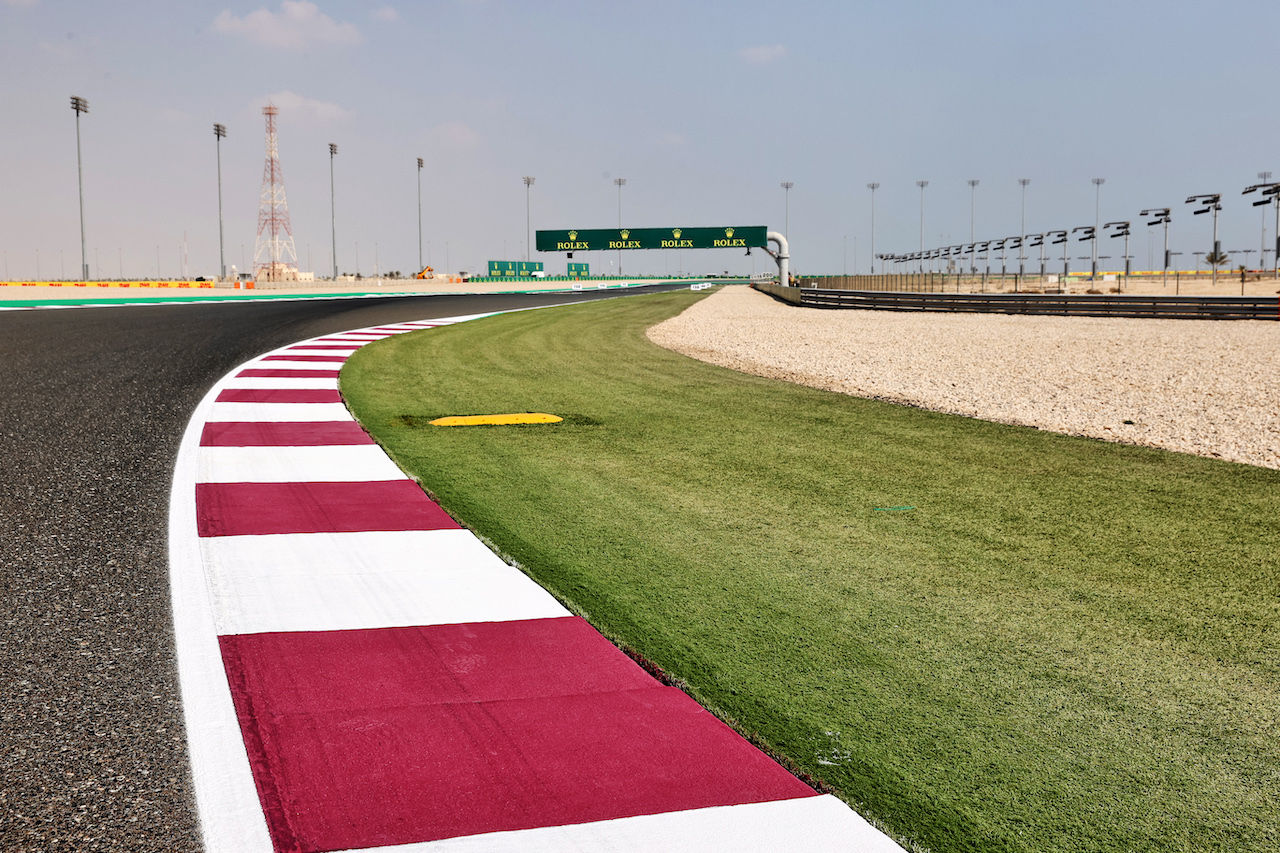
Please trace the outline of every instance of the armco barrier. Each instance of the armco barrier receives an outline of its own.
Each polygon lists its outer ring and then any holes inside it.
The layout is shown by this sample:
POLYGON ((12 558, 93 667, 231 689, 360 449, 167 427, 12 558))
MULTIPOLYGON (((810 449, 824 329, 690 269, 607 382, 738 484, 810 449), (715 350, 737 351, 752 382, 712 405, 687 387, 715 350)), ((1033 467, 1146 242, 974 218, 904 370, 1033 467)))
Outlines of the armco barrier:
POLYGON ((802 299, 802 292, 800 288, 790 287, 780 285, 775 282, 753 282, 752 287, 761 291, 769 294, 780 300, 799 305, 803 304, 802 299))
POLYGON ((968 294, 853 291, 787 287, 767 283, 756 288, 789 303, 812 307, 845 308, 897 311, 918 311, 1179 319, 1262 320, 1280 320, 1280 297, 1264 297, 1147 296, 1143 295, 968 294))

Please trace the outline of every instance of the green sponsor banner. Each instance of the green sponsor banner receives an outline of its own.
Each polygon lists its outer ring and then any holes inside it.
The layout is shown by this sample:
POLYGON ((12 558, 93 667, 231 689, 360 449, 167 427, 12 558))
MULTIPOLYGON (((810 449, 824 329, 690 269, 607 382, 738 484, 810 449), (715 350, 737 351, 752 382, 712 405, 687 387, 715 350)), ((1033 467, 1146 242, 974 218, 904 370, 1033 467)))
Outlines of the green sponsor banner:
POLYGON ((586 230, 536 231, 536 247, 538 251, 564 252, 633 249, 696 249, 764 247, 767 243, 765 226, 693 228, 595 229, 586 230))
POLYGON ((589 276, 589 263, 584 263, 567 262, 567 276, 573 278, 589 276))
POLYGON ((543 270, 543 262, 536 262, 488 261, 488 275, 492 277, 515 276, 527 276, 534 272, 539 272, 543 270))

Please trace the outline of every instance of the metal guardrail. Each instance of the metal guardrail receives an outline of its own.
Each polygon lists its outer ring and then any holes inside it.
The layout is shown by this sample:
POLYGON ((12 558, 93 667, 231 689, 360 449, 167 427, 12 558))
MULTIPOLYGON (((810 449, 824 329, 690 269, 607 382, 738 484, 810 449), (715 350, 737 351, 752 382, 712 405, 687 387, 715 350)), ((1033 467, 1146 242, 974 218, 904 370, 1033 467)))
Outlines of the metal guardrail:
POLYGON ((899 311, 917 311, 1144 318, 1246 320, 1280 320, 1280 297, 1262 297, 1151 296, 1104 294, 962 294, 855 291, 787 287, 772 284, 755 286, 759 289, 787 302, 804 306, 899 311))

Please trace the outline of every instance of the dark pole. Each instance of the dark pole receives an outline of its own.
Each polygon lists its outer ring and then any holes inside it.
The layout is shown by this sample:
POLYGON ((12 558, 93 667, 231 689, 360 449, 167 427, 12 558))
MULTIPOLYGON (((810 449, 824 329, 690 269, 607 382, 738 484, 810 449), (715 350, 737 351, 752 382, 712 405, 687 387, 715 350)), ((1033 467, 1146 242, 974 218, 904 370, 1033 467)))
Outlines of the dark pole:
POLYGON ((338 146, 333 143, 329 143, 329 150, 331 157, 331 227, 332 251, 333 279, 336 281, 338 274, 338 267, 336 257, 336 214, 334 184, 334 167, 333 163, 336 153, 338 153, 338 146))
POLYGON ((220 160, 220 140, 226 136, 226 129, 224 125, 215 122, 214 127, 217 150, 219 225, 220 262, 220 278, 225 280, 226 274, 224 243, 223 212, 220 160))
POLYGON ((1093 178, 1092 181, 1096 188, 1095 197, 1095 226, 1093 234, 1092 249, 1092 260, 1091 279, 1096 279, 1097 275, 1097 235, 1100 225, 1100 187, 1105 182, 1105 178, 1093 178))
POLYGON ((76 114, 77 154, 79 185, 80 217, 82 250, 82 280, 89 280, 85 231, 83 196, 83 177, 80 132, 80 113, 88 113, 88 104, 86 99, 76 96, 72 96, 71 105, 76 114))
POLYGON ((524 176, 522 179, 526 187, 526 229, 527 233, 526 238, 526 261, 531 260, 532 243, 531 234, 530 203, 530 189, 537 179, 533 176, 524 176))
MULTIPOLYGON (((622 188, 626 183, 626 178, 615 178, 614 183, 618 188, 618 226, 620 230, 622 226, 622 188)), ((618 275, 622 276, 622 258, 621 249, 618 252, 618 275)))
POLYGON ((866 185, 871 191, 871 253, 872 259, 871 270, 871 274, 875 275, 874 264, 876 256, 875 253, 875 190, 879 188, 880 182, 871 182, 866 185))
POLYGON ((419 271, 425 269, 423 262, 423 238, 422 215, 421 186, 421 172, 424 166, 424 159, 419 157, 417 160, 417 189, 418 193, 419 245, 419 271))
POLYGON ((1171 219, 1166 215, 1163 221, 1164 227, 1164 261, 1162 283, 1162 290, 1167 286, 1167 273, 1170 262, 1170 254, 1168 246, 1168 226, 1171 219))
MULTIPOLYGON (((1030 179, 1022 178, 1017 180, 1021 188, 1021 230, 1024 237, 1026 232, 1025 225, 1025 194, 1027 185, 1030 183, 1030 179)), ((1020 239, 1019 250, 1019 279, 1025 274, 1025 254, 1023 248, 1023 241, 1020 239)))
POLYGON ((928 180, 917 180, 917 185, 920 189, 920 255, 921 253, 919 270, 922 274, 924 270, 923 261, 923 244, 924 222, 924 190, 928 184, 928 180))

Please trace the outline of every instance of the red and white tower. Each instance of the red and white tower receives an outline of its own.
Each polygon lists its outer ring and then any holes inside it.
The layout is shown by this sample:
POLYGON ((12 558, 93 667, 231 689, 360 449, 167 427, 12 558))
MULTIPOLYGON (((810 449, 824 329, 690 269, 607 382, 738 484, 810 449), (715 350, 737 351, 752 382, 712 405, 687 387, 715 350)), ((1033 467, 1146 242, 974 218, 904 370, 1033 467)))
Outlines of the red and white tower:
POLYGON ((291 228, 281 168, 279 163, 275 120, 279 109, 269 104, 261 110, 266 117, 266 156, 258 219, 258 227, 254 258, 255 279, 262 281, 292 281, 298 279, 297 258, 291 228))

